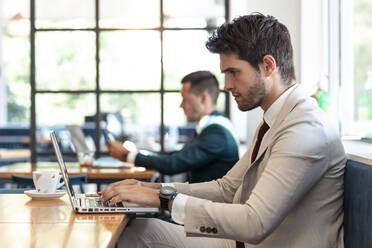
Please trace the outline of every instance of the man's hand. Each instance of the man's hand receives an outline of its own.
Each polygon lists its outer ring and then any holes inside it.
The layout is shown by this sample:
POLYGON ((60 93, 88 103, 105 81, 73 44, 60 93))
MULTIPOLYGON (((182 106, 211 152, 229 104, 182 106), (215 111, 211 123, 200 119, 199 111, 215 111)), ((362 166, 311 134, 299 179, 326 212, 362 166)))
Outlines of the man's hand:
POLYGON ((110 201, 110 207, 116 203, 124 200, 135 203, 160 208, 160 201, 158 196, 159 190, 152 187, 156 185, 151 183, 145 187, 146 183, 143 183, 136 180, 130 179, 131 180, 126 180, 118 182, 111 184, 103 191, 99 193, 102 202, 110 201))
POLYGON ((141 186, 156 189, 160 189, 162 185, 160 184, 162 183, 157 183, 145 182, 139 181, 135 179, 127 179, 125 180, 120 181, 110 184, 109 186, 127 185, 137 185, 137 184, 141 186))
POLYGON ((108 144, 108 148, 109 154, 110 156, 118 159, 122 161, 127 161, 127 157, 129 153, 129 150, 125 149, 127 148, 124 148, 122 143, 117 141, 109 141, 108 144))

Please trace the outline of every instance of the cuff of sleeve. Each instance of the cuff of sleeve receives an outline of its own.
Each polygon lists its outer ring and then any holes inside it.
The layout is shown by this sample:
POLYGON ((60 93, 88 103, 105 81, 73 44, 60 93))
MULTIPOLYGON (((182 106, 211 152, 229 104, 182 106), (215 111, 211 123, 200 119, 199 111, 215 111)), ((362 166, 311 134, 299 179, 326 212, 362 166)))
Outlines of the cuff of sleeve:
POLYGON ((129 152, 129 153, 127 157, 127 162, 131 164, 134 164, 135 163, 135 159, 138 153, 137 151, 133 152, 129 152))
POLYGON ((185 206, 187 201, 189 197, 187 195, 181 194, 177 194, 176 198, 173 200, 171 216, 173 221, 174 221, 179 224, 184 224, 185 216, 185 206))
POLYGON ((169 186, 175 189, 176 189, 175 184, 171 183, 161 183, 161 185, 162 187, 167 186, 169 186))

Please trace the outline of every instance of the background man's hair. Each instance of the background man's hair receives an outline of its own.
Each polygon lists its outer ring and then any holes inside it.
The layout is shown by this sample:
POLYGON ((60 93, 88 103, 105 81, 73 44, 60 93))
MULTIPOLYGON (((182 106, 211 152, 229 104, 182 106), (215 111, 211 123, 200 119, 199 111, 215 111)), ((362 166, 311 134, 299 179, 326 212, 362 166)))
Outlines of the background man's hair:
POLYGON ((279 68, 280 74, 283 81, 289 83, 293 80, 295 80, 295 72, 293 62, 293 50, 290 35, 288 29, 274 17, 268 15, 266 16, 260 13, 252 13, 254 14, 239 17, 234 19, 231 23, 225 23, 216 30, 208 40, 206 44, 207 49, 213 53, 236 54, 239 58, 248 62, 257 70, 259 70, 258 64, 263 62, 262 58, 266 55, 270 55, 274 57, 279 68))
POLYGON ((219 88, 217 79, 216 78, 211 72, 207 71, 195 71, 185 76, 181 81, 182 85, 183 84, 190 81, 191 85, 190 90, 195 94, 199 96, 201 94, 206 91, 211 97, 214 104, 216 105, 219 92, 219 88))

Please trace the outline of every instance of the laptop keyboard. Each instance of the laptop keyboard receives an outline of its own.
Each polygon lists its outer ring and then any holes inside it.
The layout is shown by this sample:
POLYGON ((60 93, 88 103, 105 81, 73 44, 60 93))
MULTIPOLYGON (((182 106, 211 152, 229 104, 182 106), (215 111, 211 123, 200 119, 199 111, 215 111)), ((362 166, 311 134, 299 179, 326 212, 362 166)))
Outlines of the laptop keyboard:
POLYGON ((80 203, 80 206, 83 207, 91 208, 104 207, 120 207, 124 205, 120 202, 116 204, 113 206, 108 206, 109 202, 102 203, 99 198, 93 197, 95 198, 78 198, 80 203))

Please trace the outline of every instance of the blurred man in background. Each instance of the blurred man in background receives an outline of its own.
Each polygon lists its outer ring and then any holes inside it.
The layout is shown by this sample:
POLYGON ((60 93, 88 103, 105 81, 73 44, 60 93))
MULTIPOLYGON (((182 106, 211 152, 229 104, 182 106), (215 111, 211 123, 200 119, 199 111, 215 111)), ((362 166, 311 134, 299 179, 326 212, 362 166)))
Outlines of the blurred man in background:
POLYGON ((184 172, 188 172, 188 178, 190 183, 194 183, 208 181, 220 178, 226 174, 239 159, 238 148, 239 143, 233 130, 232 123, 215 109, 219 92, 218 82, 215 76, 208 71, 196 71, 185 76, 182 80, 182 102, 180 106, 184 111, 188 122, 193 122, 197 123, 196 130, 197 135, 187 143, 180 151, 169 153, 136 152, 134 151, 130 152, 121 142, 111 140, 108 144, 109 154, 113 157, 133 164, 137 166, 145 167, 149 169, 154 169, 164 174, 171 175, 184 172))

